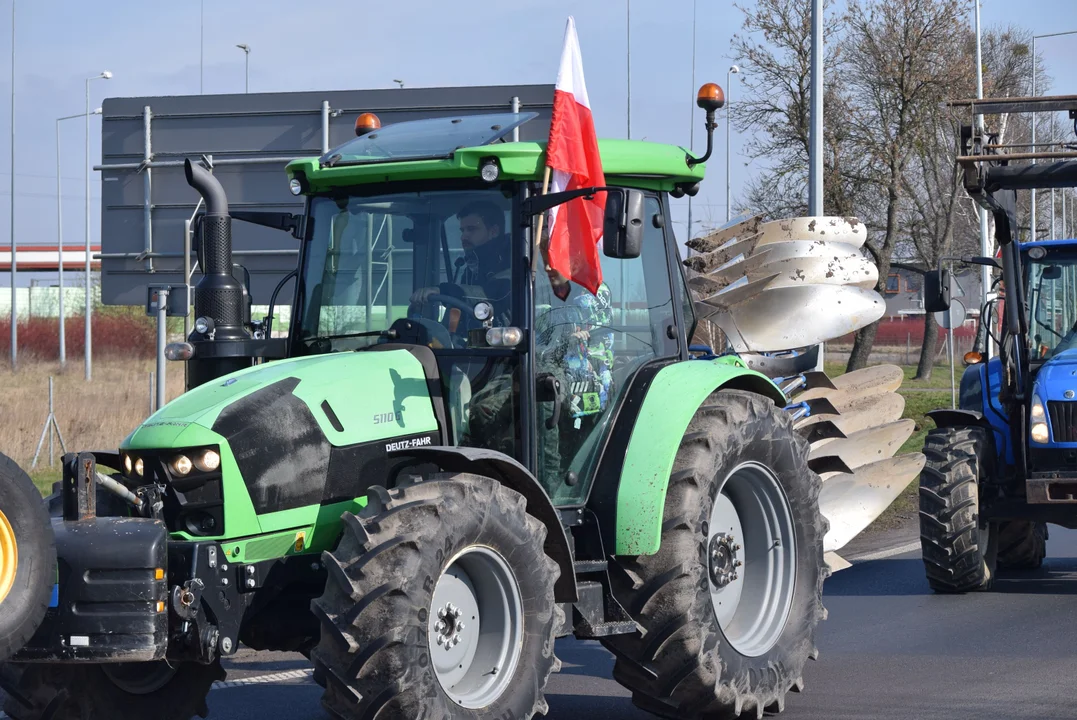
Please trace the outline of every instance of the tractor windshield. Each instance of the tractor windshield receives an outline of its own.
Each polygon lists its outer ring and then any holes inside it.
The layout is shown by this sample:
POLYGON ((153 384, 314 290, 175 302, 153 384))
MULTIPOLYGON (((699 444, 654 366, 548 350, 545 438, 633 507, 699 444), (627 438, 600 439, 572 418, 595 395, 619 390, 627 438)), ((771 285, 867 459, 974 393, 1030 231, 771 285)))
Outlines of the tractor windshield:
POLYGON ((296 339, 304 352, 315 353, 357 349, 377 343, 394 322, 408 317, 421 327, 431 347, 469 348, 469 331, 485 327, 510 325, 514 314, 511 299, 512 185, 500 189, 412 191, 378 195, 349 195, 313 197, 310 212, 313 233, 305 250, 300 293, 302 305, 296 339))
POLYGON ((1039 246, 1026 251, 1025 259, 1031 350, 1034 358, 1043 359, 1077 347, 1077 253, 1060 249, 1043 251, 1043 247, 1039 246))

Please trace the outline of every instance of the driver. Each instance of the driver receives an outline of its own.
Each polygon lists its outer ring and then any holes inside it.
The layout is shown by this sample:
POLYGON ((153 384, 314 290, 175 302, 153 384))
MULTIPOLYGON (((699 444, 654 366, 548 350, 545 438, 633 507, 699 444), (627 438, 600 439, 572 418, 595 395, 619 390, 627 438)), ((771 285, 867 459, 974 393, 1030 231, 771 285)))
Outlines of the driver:
POLYGON ((426 303, 432 294, 444 294, 471 301, 489 300, 499 314, 508 310, 511 281, 511 236, 505 232, 504 211, 494 203, 483 199, 467 203, 456 214, 460 224, 461 244, 464 253, 463 257, 457 260, 452 282, 442 283, 438 286, 417 289, 410 298, 412 303, 426 303))

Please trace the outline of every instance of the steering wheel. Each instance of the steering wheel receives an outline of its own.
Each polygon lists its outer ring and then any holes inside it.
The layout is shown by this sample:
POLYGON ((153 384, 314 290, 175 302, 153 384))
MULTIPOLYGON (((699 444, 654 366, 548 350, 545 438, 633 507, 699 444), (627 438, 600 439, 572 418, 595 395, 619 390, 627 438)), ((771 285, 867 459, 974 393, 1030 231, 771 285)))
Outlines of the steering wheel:
POLYGON ((428 296, 428 301, 438 303, 448 307, 454 307, 469 315, 473 315, 474 311, 474 306, 462 300, 447 294, 436 293, 428 296))

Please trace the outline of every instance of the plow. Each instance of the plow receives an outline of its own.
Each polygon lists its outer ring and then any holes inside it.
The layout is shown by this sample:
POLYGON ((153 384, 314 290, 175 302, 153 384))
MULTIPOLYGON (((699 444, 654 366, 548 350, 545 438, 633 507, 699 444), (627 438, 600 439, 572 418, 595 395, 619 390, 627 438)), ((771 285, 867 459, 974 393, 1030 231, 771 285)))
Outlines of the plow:
MULTIPOLYGON (((784 708, 788 692, 801 690, 823 618, 822 587, 827 574, 848 565, 839 552, 887 508, 924 466, 923 454, 897 454, 914 429, 902 416, 901 369, 874 366, 833 378, 818 370, 818 347, 882 317, 877 270, 860 252, 867 232, 855 218, 748 219, 687 243, 698 254, 683 260, 670 227, 668 198, 697 193, 706 161, 678 147, 637 141, 599 141, 607 185, 552 193, 541 191, 542 144, 505 141, 532 113, 433 118, 386 125, 367 112, 356 119, 356 138, 322 155, 288 163, 286 184, 306 204, 303 214, 231 212, 226 191, 205 161, 185 161, 187 183, 206 206, 196 225, 202 276, 194 290, 195 329, 166 353, 186 366, 186 392, 151 415, 113 450, 69 453, 57 491, 45 504, 12 499, 18 473, 4 475, 3 516, 21 518, 0 541, 3 577, 22 579, 31 556, 33 594, 3 594, 3 618, 22 617, 0 674, 7 696, 4 711, 14 720, 66 720, 87 717, 180 720, 207 713, 205 697, 239 647, 300 652, 311 661, 328 715, 340 719, 529 717, 547 712, 543 688, 560 666, 554 640, 568 635, 598 641, 616 657, 613 674, 640 708, 664 718, 756 717, 784 708), (290 327, 283 338, 249 316, 248 294, 230 248, 233 219, 290 231, 299 249, 290 327), (601 264, 606 286, 592 295, 539 266, 543 222, 552 207, 605 192, 601 264), (688 345, 703 318, 724 331, 726 347, 688 345), (38 546, 19 537, 17 571, 6 538, 37 531, 52 528, 38 546)), ((722 91, 706 84, 696 100, 707 115, 708 149, 722 91)))
POLYGON ((882 514, 920 473, 926 461, 922 452, 896 454, 916 429, 914 419, 902 419, 905 399, 897 392, 905 376, 900 366, 872 366, 831 378, 817 369, 818 345, 845 336, 881 318, 886 305, 876 290, 879 270, 860 250, 866 239, 866 230, 856 217, 805 217, 769 221, 757 216, 685 243, 698 254, 684 260, 699 315, 720 327, 732 351, 780 385, 788 400, 786 409, 794 418, 794 429, 809 442, 809 461, 821 477, 820 510, 830 525, 823 542, 828 565, 833 572, 849 565, 837 552, 882 514))

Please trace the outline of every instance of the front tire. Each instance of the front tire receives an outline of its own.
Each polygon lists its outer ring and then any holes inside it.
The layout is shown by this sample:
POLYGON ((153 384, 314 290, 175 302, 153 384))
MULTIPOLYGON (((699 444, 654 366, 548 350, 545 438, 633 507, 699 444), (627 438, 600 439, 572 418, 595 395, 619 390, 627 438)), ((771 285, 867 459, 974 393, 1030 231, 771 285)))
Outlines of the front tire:
POLYGON ((997 563, 998 569, 1031 570, 1039 569, 1046 555, 1046 543, 1048 535, 1046 523, 1023 520, 1005 521, 999 524, 998 553, 997 563))
POLYGON ((344 534, 336 550, 322 554, 329 574, 324 594, 311 605, 322 624, 321 637, 311 656, 318 676, 324 683, 323 707, 339 720, 367 720, 395 718, 529 718, 548 709, 542 693, 551 672, 559 665, 554 655, 554 634, 563 616, 552 595, 559 567, 542 551, 547 528, 527 512, 524 497, 491 479, 469 474, 438 474, 425 481, 411 480, 393 489, 371 488, 367 505, 358 515, 344 514, 344 534))
POLYGON ((761 718, 765 710, 782 711, 788 691, 802 689, 802 672, 808 658, 817 656, 814 641, 816 627, 826 615, 821 601, 824 574, 823 539, 828 525, 818 510, 820 478, 807 467, 807 443, 794 432, 788 416, 763 396, 743 391, 721 390, 712 394, 691 420, 677 453, 666 496, 660 548, 654 556, 620 557, 611 569, 618 597, 644 631, 602 640, 616 656, 614 678, 633 692, 634 704, 652 713, 675 718, 734 718, 748 711, 761 718))
POLYGON ((980 522, 980 481, 991 477, 994 469, 994 451, 986 430, 979 427, 949 427, 933 429, 927 435, 923 451, 927 461, 920 475, 919 514, 922 556, 929 585, 937 593, 960 593, 989 589, 996 572, 999 534, 997 524, 980 522))
POLYGON ((27 474, 10 458, 0 455, 0 661, 9 657, 29 641, 45 616, 55 578, 57 560, 52 529, 41 495, 27 474))

